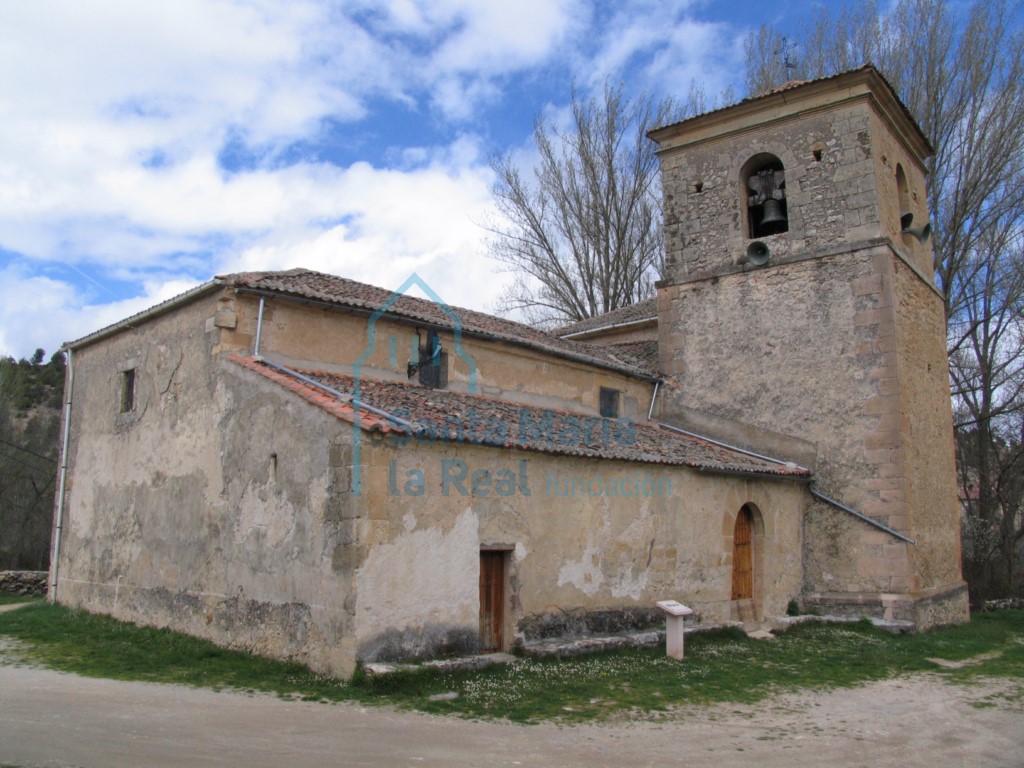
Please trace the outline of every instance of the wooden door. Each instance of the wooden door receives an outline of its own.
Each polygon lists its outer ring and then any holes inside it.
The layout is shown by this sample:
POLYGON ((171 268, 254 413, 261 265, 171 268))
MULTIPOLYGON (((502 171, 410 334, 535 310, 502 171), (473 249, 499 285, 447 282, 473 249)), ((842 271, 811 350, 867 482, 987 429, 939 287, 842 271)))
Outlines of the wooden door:
POLYGON ((735 522, 733 544, 732 600, 738 600, 752 599, 753 594, 753 556, 752 515, 745 505, 740 511, 735 522))
POLYGON ((504 567, 505 553, 501 551, 480 551, 480 578, 479 582, 480 602, 480 647, 482 653, 497 652, 503 650, 504 595, 504 567))

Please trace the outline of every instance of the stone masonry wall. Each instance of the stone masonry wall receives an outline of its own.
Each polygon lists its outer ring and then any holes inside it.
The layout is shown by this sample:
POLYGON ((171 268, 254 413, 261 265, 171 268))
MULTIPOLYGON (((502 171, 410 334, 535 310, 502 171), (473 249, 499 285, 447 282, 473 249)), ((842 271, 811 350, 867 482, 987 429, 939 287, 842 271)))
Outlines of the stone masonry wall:
MULTIPOLYGON (((901 453, 882 447, 888 436, 886 419, 898 418, 898 401, 891 396, 897 376, 890 286, 877 274, 886 254, 884 248, 775 265, 756 272, 725 275, 714 281, 691 282, 662 288, 660 300, 671 323, 663 323, 661 345, 671 351, 664 363, 677 377, 679 386, 661 399, 661 417, 671 420, 674 409, 700 409, 726 420, 746 421, 763 429, 796 435, 815 445, 818 459, 813 469, 821 491, 861 510, 890 490, 881 487, 878 478, 902 478, 901 453)), ((892 591, 893 579, 906 574, 905 553, 891 548, 893 538, 829 507, 811 504, 806 519, 805 581, 815 591, 892 591)))
POLYGON ((755 602, 760 616, 782 615, 800 591, 801 505, 805 492, 799 483, 710 475, 682 468, 546 455, 475 446, 381 441, 374 444, 364 468, 359 543, 367 552, 357 575, 359 589, 356 619, 360 658, 371 661, 398 652, 430 653, 477 638, 480 549, 506 550, 506 636, 510 643, 549 635, 607 631, 628 626, 649 626, 655 601, 677 598, 709 620, 731 619, 732 538, 737 514, 746 503, 756 507, 754 559, 755 602), (517 486, 500 495, 494 492, 463 493, 454 485, 445 485, 447 462, 465 462, 467 470, 494 479, 509 471, 517 486), (592 494, 587 488, 594 482, 600 490, 609 482, 646 483, 651 491, 621 495, 592 494), (425 481, 421 492, 404 484, 419 471, 425 481))
POLYGON ((48 583, 48 571, 0 571, 0 593, 27 596, 42 596, 46 594, 48 583))
POLYGON ((746 160, 763 153, 771 153, 782 161, 785 171, 789 232, 759 239, 770 246, 773 259, 784 259, 792 254, 880 236, 877 179, 872 155, 870 115, 866 104, 857 104, 828 115, 819 115, 783 122, 764 132, 747 131, 694 147, 662 154, 666 247, 669 281, 680 281, 741 264, 751 239, 747 228, 746 179, 739 178, 746 160))
MULTIPOLYGON (((620 390, 623 417, 638 419, 645 418, 654 384, 612 370, 602 369, 510 344, 462 336, 460 345, 463 355, 459 354, 452 334, 443 330, 439 336, 449 356, 448 389, 465 392, 469 389, 471 368, 475 378, 475 393, 543 407, 552 407, 581 412, 597 412, 601 386, 620 390)), ((407 381, 407 365, 419 341, 414 327, 380 317, 370 334, 365 318, 358 315, 327 311, 281 300, 266 302, 261 340, 261 353, 278 362, 299 369, 313 368, 351 375, 354 362, 361 359, 361 376, 407 381)), ((254 296, 231 296, 220 301, 231 308, 234 326, 223 332, 218 350, 252 351, 255 337, 258 301, 254 296)))
POLYGON ((903 261, 896 261, 893 279, 898 302, 896 308, 896 326, 899 374, 909 385, 900 389, 900 421, 892 425, 901 435, 906 487, 906 504, 916 544, 912 549, 914 560, 915 590, 930 590, 958 582, 961 577, 960 550, 960 516, 957 494, 954 441, 951 406, 948 387, 948 363, 945 336, 936 331, 944 325, 944 303, 903 261))

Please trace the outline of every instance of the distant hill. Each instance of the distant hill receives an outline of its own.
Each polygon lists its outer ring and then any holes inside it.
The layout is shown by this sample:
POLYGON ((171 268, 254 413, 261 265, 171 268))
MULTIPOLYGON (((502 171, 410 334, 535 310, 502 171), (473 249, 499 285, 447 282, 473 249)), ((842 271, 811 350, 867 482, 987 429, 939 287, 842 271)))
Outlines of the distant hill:
POLYGON ((64 356, 58 352, 45 362, 45 352, 39 348, 31 359, 0 358, 0 570, 11 569, 42 570, 48 567, 59 446, 58 445, 64 378, 64 356))

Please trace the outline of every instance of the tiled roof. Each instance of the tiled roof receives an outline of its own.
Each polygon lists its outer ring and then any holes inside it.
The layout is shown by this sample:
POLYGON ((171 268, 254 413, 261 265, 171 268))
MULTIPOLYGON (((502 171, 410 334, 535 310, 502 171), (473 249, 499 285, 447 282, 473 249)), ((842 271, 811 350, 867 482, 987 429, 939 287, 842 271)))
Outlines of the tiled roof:
MULTIPOLYGON (((357 423, 356 406, 349 400, 338 398, 307 382, 264 364, 254 357, 231 354, 228 358, 238 364, 262 375, 298 395, 308 402, 349 423, 357 423)), ((358 422, 362 428, 368 431, 391 432, 406 432, 401 426, 372 411, 360 409, 358 422)))
POLYGON ((610 348, 616 351, 616 354, 627 354, 638 360, 651 369, 658 370, 660 365, 659 354, 659 348, 657 340, 645 340, 620 343, 609 345, 610 348))
POLYGON ((576 334, 580 334, 626 323, 657 319, 656 298, 653 297, 633 304, 579 321, 571 323, 552 329, 551 334, 560 337, 564 337, 576 334))
POLYGON ((428 300, 406 295, 397 295, 392 291, 340 277, 301 268, 286 271, 240 273, 219 276, 218 280, 239 288, 294 297, 362 310, 370 314, 386 306, 388 314, 444 328, 453 328, 457 316, 464 334, 512 343, 649 380, 658 378, 657 368, 649 368, 626 352, 617 352, 609 348, 561 339, 537 328, 472 310, 444 305, 428 300))
POLYGON ((357 383, 352 377, 315 371, 296 372, 338 393, 340 397, 325 392, 283 371, 274 369, 255 358, 232 355, 232 361, 267 377, 338 418, 355 424, 357 407, 363 405, 396 416, 401 421, 391 421, 366 407, 359 410, 359 426, 366 431, 411 432, 404 424, 415 425, 417 435, 424 440, 510 448, 550 454, 688 467, 713 472, 762 474, 796 478, 808 476, 807 470, 759 458, 698 438, 672 432, 651 424, 640 424, 535 407, 479 396, 443 390, 428 390, 399 382, 365 379, 357 383))
POLYGON ((870 76, 876 76, 890 92, 898 106, 930 151, 934 152, 929 139, 924 133, 915 117, 883 74, 871 62, 857 68, 807 81, 791 80, 781 85, 730 104, 663 126, 659 126, 648 132, 649 137, 666 129, 685 124, 691 121, 697 121, 708 116, 725 112, 741 105, 747 105, 763 100, 767 100, 781 93, 794 91, 805 86, 843 79, 855 73, 864 73, 870 76))

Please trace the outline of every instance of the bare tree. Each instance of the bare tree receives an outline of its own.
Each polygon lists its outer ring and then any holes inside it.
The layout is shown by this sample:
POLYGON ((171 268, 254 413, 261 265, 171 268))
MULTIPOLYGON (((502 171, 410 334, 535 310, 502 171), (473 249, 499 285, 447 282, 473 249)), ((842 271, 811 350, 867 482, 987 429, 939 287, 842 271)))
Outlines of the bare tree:
POLYGON ((899 93, 937 149, 929 164, 930 180, 929 203, 933 228, 936 282, 945 294, 952 388, 957 428, 959 465, 969 517, 965 525, 965 568, 975 600, 994 590, 1010 590, 1021 583, 1018 558, 1024 527, 1019 511, 1021 499, 1021 416, 1024 405, 1024 282, 1022 278, 1024 205, 1024 37, 1003 0, 979 0, 960 18, 946 0, 900 0, 889 13, 880 13, 875 3, 850 4, 833 13, 822 7, 798 34, 787 39, 775 28, 763 27, 746 43, 747 85, 754 94, 790 78, 809 79, 826 76, 870 62, 875 64, 899 93), (798 43, 792 72, 781 54, 790 41, 798 43), (971 536, 995 532, 990 540, 972 542, 971 536), (1002 567, 991 568, 990 558, 998 558, 1002 567))
MULTIPOLYGON (((572 125, 566 131, 539 117, 535 122, 534 137, 540 159, 531 177, 523 175, 510 156, 496 157, 491 163, 496 176, 493 192, 501 222, 491 226, 490 255, 516 274, 515 281, 502 298, 500 311, 519 310, 530 321, 541 325, 579 320, 622 307, 650 296, 663 261, 659 176, 658 164, 646 131, 678 116, 671 99, 656 104, 645 94, 631 100, 623 97, 623 88, 606 84, 601 98, 584 99, 573 89, 571 104, 572 125)), ((691 99, 704 99, 702 90, 691 90, 691 99)))
POLYGON ((1022 492, 1024 488, 1024 446, 1021 441, 1024 422, 1024 277, 1019 249, 1006 258, 996 258, 1007 246, 989 241, 989 233, 982 233, 965 272, 970 281, 962 285, 959 310, 949 319, 950 372, 953 389, 961 492, 967 514, 963 529, 965 574, 977 598, 1010 593, 1021 586, 1020 550, 1024 532, 1024 520, 1021 516, 1022 492))

